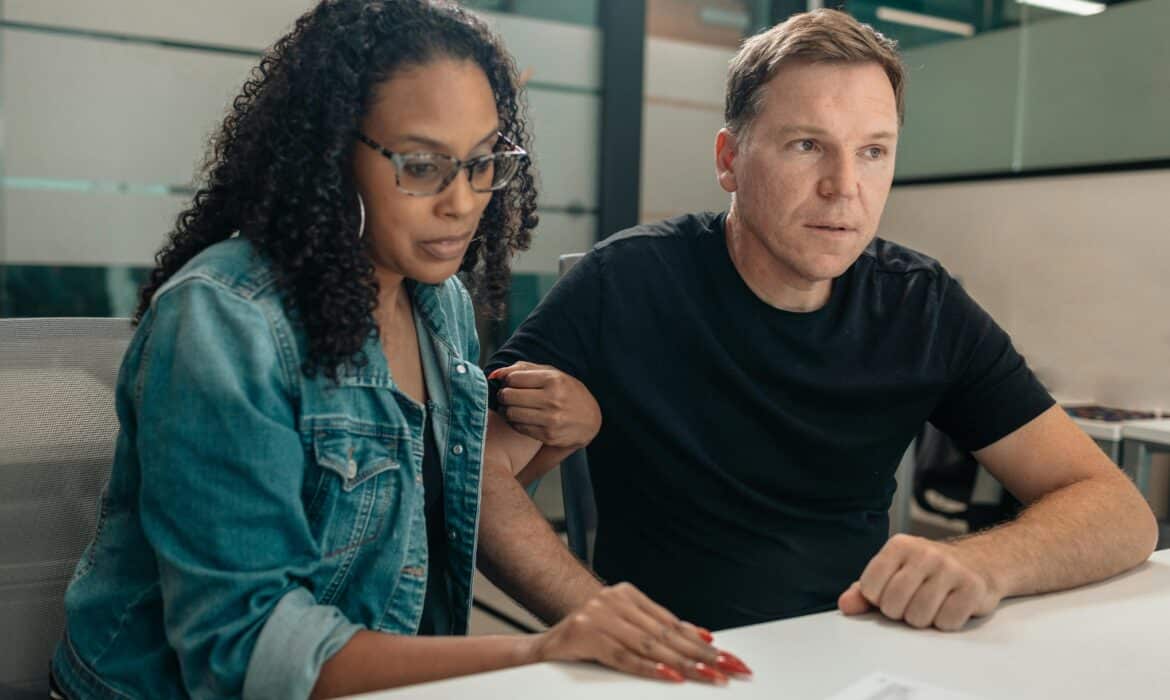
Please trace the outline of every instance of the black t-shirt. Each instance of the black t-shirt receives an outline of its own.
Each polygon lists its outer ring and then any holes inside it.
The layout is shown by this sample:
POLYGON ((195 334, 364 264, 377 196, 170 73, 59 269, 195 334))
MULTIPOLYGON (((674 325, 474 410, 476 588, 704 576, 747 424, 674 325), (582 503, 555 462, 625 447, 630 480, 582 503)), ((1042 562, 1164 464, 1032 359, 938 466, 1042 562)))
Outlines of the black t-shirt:
POLYGON ((447 545, 445 534, 445 519, 443 477, 440 459, 434 435, 432 413, 428 409, 424 426, 424 455, 422 464, 424 487, 424 505, 428 550, 428 566, 426 590, 418 635, 450 635, 450 601, 447 591, 446 571, 447 545))
POLYGON ((987 446, 1030 421, 1054 403, 1004 333, 935 260, 878 238, 833 286, 827 305, 808 314, 777 310, 756 297, 739 275, 727 253, 722 216, 706 212, 624 231, 595 246, 553 289, 492 360, 487 370, 522 360, 553 365, 582 380, 600 403, 604 425, 587 450, 599 513, 594 566, 604 579, 629 581, 685 619, 717 629, 829 609, 886 540, 894 471, 907 445, 927 419, 970 451, 987 446))

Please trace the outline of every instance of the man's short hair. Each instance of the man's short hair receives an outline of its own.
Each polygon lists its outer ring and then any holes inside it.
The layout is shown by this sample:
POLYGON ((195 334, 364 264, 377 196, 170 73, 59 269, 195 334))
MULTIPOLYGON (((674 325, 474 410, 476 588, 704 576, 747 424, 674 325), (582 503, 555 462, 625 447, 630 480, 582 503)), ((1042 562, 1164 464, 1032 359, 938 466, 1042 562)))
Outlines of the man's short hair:
POLYGON ((764 88, 783 64, 801 61, 840 63, 875 63, 886 71, 895 94, 899 124, 904 116, 904 66, 898 53, 896 42, 841 11, 829 9, 820 9, 793 15, 789 19, 745 40, 740 49, 730 62, 725 101, 725 126, 738 137, 748 131, 762 104, 764 88))

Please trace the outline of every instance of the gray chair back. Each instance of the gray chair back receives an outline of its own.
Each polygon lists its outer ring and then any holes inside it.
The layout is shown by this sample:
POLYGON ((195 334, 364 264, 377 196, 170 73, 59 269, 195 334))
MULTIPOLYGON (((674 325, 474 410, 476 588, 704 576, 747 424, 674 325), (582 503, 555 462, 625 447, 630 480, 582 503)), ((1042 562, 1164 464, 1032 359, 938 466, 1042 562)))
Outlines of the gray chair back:
MULTIPOLYGON (((566 530, 570 550, 582 561, 587 563, 591 563, 592 544, 597 525, 597 515, 593 489, 585 450, 581 449, 571 454, 560 464, 560 471, 566 530)), ((562 276, 583 257, 583 252, 559 256, 559 275, 562 276)))
POLYGON ((118 369, 133 331, 128 319, 54 318, 50 319, 0 319, 0 623, 4 651, 0 655, 0 700, 47 697, 49 660, 64 627, 63 595, 80 555, 95 531, 101 491, 108 477, 119 427, 114 406, 114 391, 118 369))

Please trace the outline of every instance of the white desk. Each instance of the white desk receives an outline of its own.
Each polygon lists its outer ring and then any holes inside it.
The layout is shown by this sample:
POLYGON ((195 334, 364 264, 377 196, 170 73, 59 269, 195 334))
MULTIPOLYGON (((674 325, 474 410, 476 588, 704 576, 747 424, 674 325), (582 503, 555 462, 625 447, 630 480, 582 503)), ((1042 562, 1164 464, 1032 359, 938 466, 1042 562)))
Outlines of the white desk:
POLYGON ((1072 416, 1071 420, 1085 431, 1088 435, 1096 440, 1111 442, 1117 442, 1121 440, 1123 421, 1108 421, 1093 419, 1083 418, 1072 416))
POLYGON ((1139 568, 1110 581, 1063 593, 1007 601, 991 618, 976 622, 960 633, 914 630, 873 615, 852 619, 830 612, 717 633, 715 642, 743 658, 756 671, 754 679, 719 688, 690 683, 675 685, 629 677, 588 664, 542 664, 360 696, 367 699, 423 698, 473 698, 477 700, 549 699, 634 700, 705 698, 815 699, 828 697, 876 670, 985 698, 1093 699, 1170 697, 1170 550, 1160 552, 1139 568))

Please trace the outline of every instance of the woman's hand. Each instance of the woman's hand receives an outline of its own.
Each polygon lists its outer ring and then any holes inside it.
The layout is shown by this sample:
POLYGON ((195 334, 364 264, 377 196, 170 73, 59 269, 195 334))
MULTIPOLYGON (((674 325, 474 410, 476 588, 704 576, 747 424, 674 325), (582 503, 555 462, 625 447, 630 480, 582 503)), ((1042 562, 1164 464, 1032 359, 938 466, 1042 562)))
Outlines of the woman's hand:
POLYGON ((631 584, 623 583, 603 589, 584 605, 546 632, 533 637, 532 656, 536 661, 595 661, 614 669, 640 676, 681 683, 686 679, 716 684, 726 684, 729 676, 749 676, 751 670, 737 658, 712 646, 711 632, 682 621, 647 597, 631 584))
POLYGON ((517 432, 538 440, 547 446, 578 449, 588 445, 600 430, 602 418, 600 409, 592 394, 579 380, 551 366, 519 362, 492 372, 490 379, 501 381, 502 386, 497 395, 498 411, 517 432))

